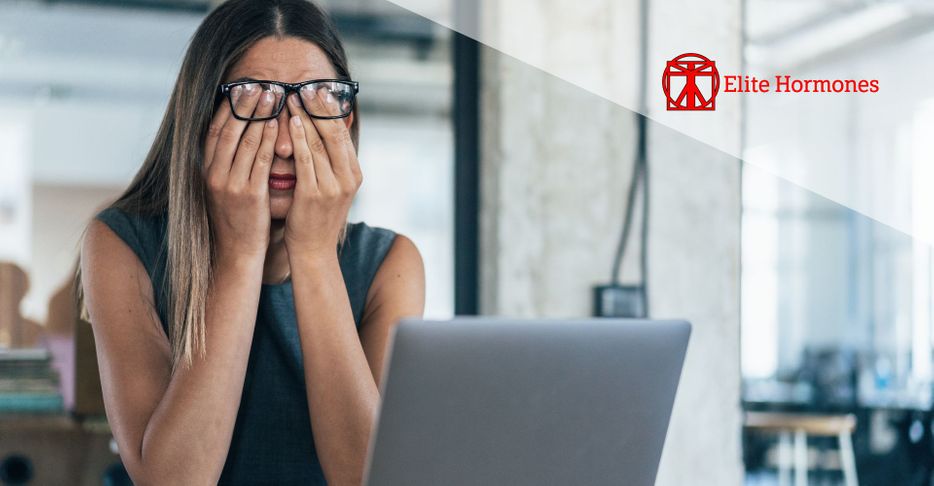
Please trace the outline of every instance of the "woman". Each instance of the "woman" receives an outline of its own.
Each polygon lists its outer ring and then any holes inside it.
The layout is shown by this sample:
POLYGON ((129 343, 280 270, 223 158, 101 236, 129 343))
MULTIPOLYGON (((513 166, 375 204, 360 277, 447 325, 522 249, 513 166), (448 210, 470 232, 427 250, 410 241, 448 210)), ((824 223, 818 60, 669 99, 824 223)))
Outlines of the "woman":
POLYGON ((351 82, 344 51, 330 21, 318 8, 302 0, 230 0, 208 15, 193 37, 156 139, 140 172, 119 200, 98 215, 88 228, 81 251, 81 282, 87 314, 94 330, 106 410, 123 463, 136 484, 360 484, 378 400, 382 362, 391 326, 402 317, 423 315, 424 273, 420 253, 409 239, 386 229, 346 221, 352 199, 363 180, 357 160, 356 83, 351 82))

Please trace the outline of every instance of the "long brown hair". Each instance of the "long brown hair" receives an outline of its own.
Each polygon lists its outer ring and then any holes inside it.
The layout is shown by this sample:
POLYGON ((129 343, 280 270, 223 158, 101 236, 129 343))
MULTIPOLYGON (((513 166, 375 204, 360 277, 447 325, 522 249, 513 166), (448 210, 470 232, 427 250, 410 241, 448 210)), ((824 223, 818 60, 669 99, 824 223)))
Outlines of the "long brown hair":
MULTIPOLYGON (((195 349, 203 358, 205 349, 205 307, 213 273, 214 251, 211 222, 207 208, 207 192, 202 176, 203 143, 218 102, 217 87, 226 77, 229 71, 253 44, 266 37, 296 37, 318 45, 329 58, 340 79, 351 79, 346 56, 335 26, 321 9, 308 0, 229 0, 219 6, 204 19, 191 40, 158 132, 141 168, 125 191, 111 206, 132 214, 167 217, 167 263, 165 299, 174 370, 181 361, 190 365, 195 349)), ((359 131, 356 103, 350 131, 354 147, 358 146, 359 131)), ((346 223, 339 236, 340 247, 346 238, 346 223)), ((80 302, 82 318, 88 319, 86 307, 80 302)), ((80 274, 76 284, 80 295, 80 274)))

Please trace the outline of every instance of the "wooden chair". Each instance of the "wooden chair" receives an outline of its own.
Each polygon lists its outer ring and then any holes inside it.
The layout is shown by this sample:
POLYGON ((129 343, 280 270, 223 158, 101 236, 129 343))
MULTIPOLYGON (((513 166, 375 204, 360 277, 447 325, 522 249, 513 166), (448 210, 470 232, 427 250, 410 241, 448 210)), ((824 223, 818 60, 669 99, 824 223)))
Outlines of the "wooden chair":
POLYGON ((745 428, 766 432, 777 433, 779 437, 779 486, 789 486, 790 465, 793 461, 795 477, 795 486, 805 486, 807 482, 808 461, 807 456, 807 436, 837 437, 840 457, 844 479, 846 486, 858 486, 857 473, 855 465, 855 457, 852 444, 852 434, 856 426, 856 419, 852 414, 838 415, 817 415, 794 413, 749 412, 745 413, 745 428), (788 456, 792 449, 791 436, 794 435, 793 460, 789 460, 788 456))
POLYGON ((21 348, 27 348, 39 345, 41 338, 45 331, 44 326, 21 315, 21 303, 29 289, 29 281, 27 273, 15 263, 5 261, 0 263, 0 347, 21 348))

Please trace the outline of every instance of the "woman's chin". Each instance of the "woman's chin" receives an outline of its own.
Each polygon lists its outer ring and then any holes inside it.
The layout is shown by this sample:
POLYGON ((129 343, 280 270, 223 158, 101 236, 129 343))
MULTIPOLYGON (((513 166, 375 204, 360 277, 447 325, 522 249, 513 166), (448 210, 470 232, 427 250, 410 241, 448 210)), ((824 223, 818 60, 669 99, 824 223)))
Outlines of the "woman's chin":
POLYGON ((285 219, 288 213, 288 211, 291 205, 291 197, 286 200, 282 200, 285 198, 272 198, 270 202, 270 207, 271 219, 285 219))

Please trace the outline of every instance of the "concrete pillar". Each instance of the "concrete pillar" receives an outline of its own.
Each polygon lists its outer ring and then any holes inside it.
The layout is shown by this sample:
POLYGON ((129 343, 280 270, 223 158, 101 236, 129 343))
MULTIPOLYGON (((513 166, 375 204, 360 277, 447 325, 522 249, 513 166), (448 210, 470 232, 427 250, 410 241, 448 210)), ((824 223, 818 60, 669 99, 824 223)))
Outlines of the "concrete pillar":
POLYGON ((731 153, 741 153, 741 97, 718 95, 716 112, 667 112, 660 84, 666 61, 684 52, 697 52, 715 60, 722 74, 742 72, 742 0, 699 2, 685 0, 650 2, 649 79, 649 116, 675 130, 654 123, 649 132, 649 157, 652 170, 652 216, 650 234, 650 305, 655 317, 684 316, 695 326, 656 484, 663 485, 709 484, 714 485, 734 485, 742 483, 741 445, 739 280, 741 199, 740 186, 740 163, 735 157, 690 138, 697 137, 731 153))
MULTIPOLYGON (((554 317, 589 315, 591 285, 607 282, 622 221, 634 147, 634 115, 628 110, 576 85, 583 83, 614 100, 636 100, 638 3, 634 1, 538 2, 487 0, 483 5, 483 32, 509 55, 484 48, 482 80, 481 309, 484 314, 554 317)), ((653 317, 683 317, 694 323, 694 332, 660 468, 658 485, 739 485, 742 481, 740 442, 739 298, 740 176, 738 160, 653 121, 649 130, 651 216, 649 233, 650 303, 653 317)), ((739 148, 741 115, 738 99, 718 102, 718 112, 668 118, 659 85, 666 60, 684 52, 700 51, 737 71, 740 64, 741 0, 726 0, 715 5, 687 0, 652 2, 648 74, 651 114, 690 131, 705 131, 739 148)), ((636 276, 635 259, 625 261, 624 280, 636 276)))

